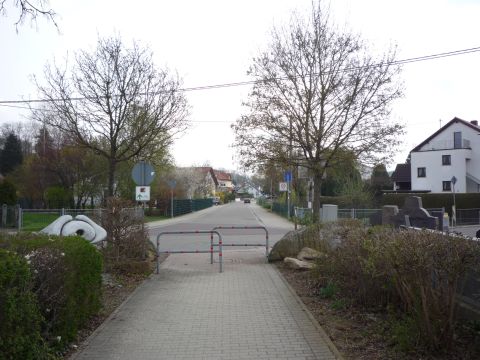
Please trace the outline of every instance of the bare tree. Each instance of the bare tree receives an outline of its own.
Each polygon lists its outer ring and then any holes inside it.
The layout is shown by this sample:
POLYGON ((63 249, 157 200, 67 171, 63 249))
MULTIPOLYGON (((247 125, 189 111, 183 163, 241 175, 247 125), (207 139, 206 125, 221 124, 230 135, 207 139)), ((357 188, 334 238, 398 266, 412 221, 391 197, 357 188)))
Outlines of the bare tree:
POLYGON ((192 167, 176 168, 175 173, 175 177, 177 181, 177 186, 182 188, 185 192, 186 197, 190 199, 199 198, 203 198, 214 195, 215 189, 215 184, 213 178, 209 176, 211 168, 207 166, 199 167, 192 167))
POLYGON ((132 48, 125 48, 119 38, 99 39, 96 50, 90 53, 85 51, 77 52, 73 66, 70 70, 67 65, 62 69, 57 66, 47 66, 45 71, 46 85, 37 85, 41 94, 47 105, 42 111, 33 111, 34 118, 59 129, 78 144, 93 151, 108 160, 108 196, 113 195, 117 164, 139 158, 148 159, 170 144, 175 135, 185 130, 187 125, 188 107, 186 99, 180 88, 181 83, 178 75, 172 76, 167 69, 157 70, 152 62, 152 53, 147 49, 142 49, 135 42, 132 48))
POLYGON ((367 47, 357 35, 335 28, 325 10, 318 4, 312 6, 311 16, 305 20, 298 16, 292 18, 290 26, 273 30, 271 43, 267 50, 254 59, 249 71, 256 81, 246 103, 248 110, 233 126, 236 146, 244 165, 249 168, 272 162, 288 167, 300 164, 308 168, 314 180, 314 211, 317 215, 320 207, 320 190, 323 175, 327 167, 334 166, 339 150, 350 150, 359 160, 375 162, 390 156, 389 151, 397 144, 403 131, 401 126, 389 121, 391 102, 401 96, 401 85, 396 79, 400 69, 394 64, 395 52, 391 50, 379 58, 370 55, 367 47))
MULTIPOLYGON (((58 24, 56 23, 55 18, 57 14, 48 6, 48 0, 11 0, 12 6, 16 8, 18 12, 17 19, 15 25, 18 31, 18 26, 22 24, 26 19, 30 19, 32 22, 36 22, 38 17, 43 17, 51 21, 58 29, 58 24)), ((7 15, 7 0, 0 0, 0 15, 7 15)))

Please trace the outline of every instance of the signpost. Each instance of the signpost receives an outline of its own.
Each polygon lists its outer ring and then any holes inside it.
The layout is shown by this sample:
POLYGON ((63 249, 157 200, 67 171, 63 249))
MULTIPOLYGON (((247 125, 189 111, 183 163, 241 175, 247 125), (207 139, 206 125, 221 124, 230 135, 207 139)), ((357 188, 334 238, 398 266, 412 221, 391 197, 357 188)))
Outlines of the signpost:
POLYGON ((174 189, 176 185, 176 181, 174 180, 169 180, 167 182, 170 188, 171 196, 171 218, 175 217, 174 216, 173 207, 173 189, 174 189))
POLYGON ((456 226, 456 209, 455 190, 455 185, 457 181, 457 178, 454 176, 453 175, 451 179, 452 187, 453 201, 454 205, 452 207, 452 227, 456 226))
MULTIPOLYGON (((150 185, 154 178, 155 172, 152 166, 144 161, 141 161, 134 165, 131 173, 133 181, 137 184, 136 185, 135 197, 136 201, 142 202, 142 209, 143 217, 145 216, 144 212, 145 202, 150 201, 150 185)), ((146 258, 146 248, 144 243, 143 246, 143 257, 146 258)), ((144 229, 144 223, 142 220, 142 233, 144 229)))
POLYGON ((284 174, 284 180, 287 184, 287 218, 290 219, 290 184, 292 180, 292 172, 290 171, 286 171, 284 174))
POLYGON ((286 182, 280 182, 279 185, 279 191, 282 192, 286 192, 288 189, 288 183, 286 182))
POLYGON ((132 170, 132 180, 136 183, 137 187, 136 186, 135 200, 138 201, 145 202, 150 201, 150 185, 154 178, 155 172, 152 166, 144 161, 141 161, 135 165, 132 170))
POLYGON ((148 186, 137 186, 136 189, 136 193, 135 197, 136 201, 138 201, 145 202, 150 200, 150 187, 148 186))
POLYGON ((141 161, 136 164, 135 165, 132 170, 132 178, 136 185, 141 186, 146 186, 151 184, 154 178, 155 172, 152 166, 144 161, 141 161))

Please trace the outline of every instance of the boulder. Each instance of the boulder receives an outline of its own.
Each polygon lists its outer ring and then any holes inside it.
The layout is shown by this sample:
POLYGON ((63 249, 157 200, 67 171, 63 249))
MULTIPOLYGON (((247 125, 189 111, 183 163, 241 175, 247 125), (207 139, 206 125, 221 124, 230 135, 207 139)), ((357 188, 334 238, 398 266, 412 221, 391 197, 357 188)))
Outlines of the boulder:
POLYGON ((306 228, 301 229, 296 231, 291 231, 284 235, 273 247, 270 252, 268 257, 269 261, 282 261, 286 257, 295 257, 304 246, 302 236, 306 228))
POLYGON ((297 258, 286 257, 285 259, 284 257, 284 262, 289 268, 297 270, 308 270, 313 269, 315 265, 313 263, 301 260, 295 259, 297 258))
POLYGON ((308 247, 304 247, 297 255, 297 259, 302 260, 310 260, 310 261, 326 257, 326 254, 325 254, 314 249, 308 247))

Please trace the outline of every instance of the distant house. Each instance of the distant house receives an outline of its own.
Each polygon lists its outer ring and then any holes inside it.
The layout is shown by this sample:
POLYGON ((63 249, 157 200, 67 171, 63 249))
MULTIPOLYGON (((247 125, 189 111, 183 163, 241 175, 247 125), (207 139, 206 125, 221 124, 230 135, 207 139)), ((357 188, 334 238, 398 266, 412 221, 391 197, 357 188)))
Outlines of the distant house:
POLYGON ((234 191, 234 187, 232 179, 230 174, 223 171, 215 170, 214 169, 214 173, 218 183, 217 187, 217 191, 220 192, 232 192, 234 191))
POLYGON ((407 191, 411 190, 411 167, 410 163, 406 164, 397 164, 397 165, 391 177, 393 184, 393 191, 407 191))
MULTIPOLYGON (((452 192, 452 178, 456 178, 455 187, 455 192, 462 193, 480 192, 480 128, 477 121, 465 121, 455 117, 413 149, 410 154, 411 191, 429 191, 435 193, 452 192)), ((399 180, 405 177, 398 176, 399 180)))

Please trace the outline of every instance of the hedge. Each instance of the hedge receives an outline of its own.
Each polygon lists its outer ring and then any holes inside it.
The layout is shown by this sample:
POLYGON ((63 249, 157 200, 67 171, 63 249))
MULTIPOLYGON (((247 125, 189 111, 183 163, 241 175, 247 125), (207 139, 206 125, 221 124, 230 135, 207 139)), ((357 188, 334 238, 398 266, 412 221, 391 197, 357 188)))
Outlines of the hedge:
POLYGON ((0 359, 45 359, 49 356, 48 351, 40 334, 42 320, 35 296, 31 289, 31 275, 27 261, 16 254, 0 248, 0 359))
POLYGON ((0 246, 9 248, 30 261, 33 274, 32 280, 33 287, 41 313, 45 320, 42 327, 42 336, 55 348, 61 348, 67 343, 75 339, 78 331, 90 317, 98 312, 101 306, 101 284, 102 260, 100 252, 86 240, 77 236, 62 237, 23 233, 12 236, 3 236, 0 240, 0 246))

